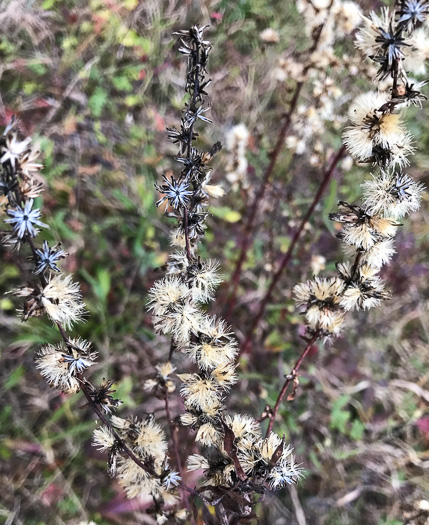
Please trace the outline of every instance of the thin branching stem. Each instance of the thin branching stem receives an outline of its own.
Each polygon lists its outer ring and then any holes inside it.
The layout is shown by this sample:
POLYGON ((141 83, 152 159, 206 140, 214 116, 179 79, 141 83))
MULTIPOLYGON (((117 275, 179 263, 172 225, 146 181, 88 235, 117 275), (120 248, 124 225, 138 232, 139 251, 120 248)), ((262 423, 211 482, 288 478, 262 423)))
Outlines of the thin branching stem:
POLYGON ((185 245, 187 258, 190 264, 192 261, 192 256, 190 243, 189 234, 189 213, 187 208, 184 209, 183 221, 183 225, 185 240, 185 245))
POLYGON ((257 312, 250 324, 251 328, 242 346, 241 352, 245 353, 251 350, 253 335, 259 325, 265 312, 266 307, 272 296, 273 292, 276 287, 292 256, 296 245, 300 238, 308 221, 312 215, 324 192, 328 185, 335 170, 345 151, 344 144, 338 151, 332 160, 330 165, 323 175, 321 184, 311 204, 303 218, 291 241, 289 248, 282 258, 278 269, 271 279, 270 284, 266 293, 260 304, 257 312))
MULTIPOLYGON (((197 43, 194 51, 189 58, 188 67, 188 74, 192 72, 193 76, 193 90, 189 106, 189 109, 193 112, 195 112, 197 108, 197 98, 200 90, 199 77, 201 65, 200 62, 200 45, 197 43)), ((189 209, 185 207, 183 213, 183 226, 185 241, 185 246, 187 258, 190 264, 192 261, 192 256, 189 232, 189 211, 191 211, 195 202, 191 202, 189 209)), ((187 130, 188 135, 187 140, 186 157, 189 161, 191 159, 192 145, 194 134, 194 127, 196 118, 191 124, 187 130)))
POLYGON ((141 468, 154 477, 159 479, 160 477, 152 468, 145 464, 134 454, 120 437, 114 428, 104 415, 97 403, 93 399, 89 391, 83 374, 78 374, 77 376, 82 390, 88 402, 88 404, 100 419, 103 424, 108 427, 118 444, 121 452, 128 457, 141 468))
MULTIPOLYGON (((250 208, 247 220, 242 237, 239 255, 231 279, 231 283, 232 289, 229 295, 227 310, 225 315, 228 320, 235 305, 237 297, 237 292, 243 266, 246 260, 248 251, 255 236, 255 232, 254 225, 258 210, 264 197, 278 159, 284 147, 286 138, 292 121, 292 117, 297 106, 304 82, 298 81, 290 103, 288 112, 284 116, 284 121, 278 135, 277 140, 271 155, 271 159, 264 174, 263 179, 250 208)), ((319 27, 314 37, 312 45, 308 52, 310 56, 317 48, 324 27, 325 21, 319 27)), ((303 76, 305 76, 311 68, 311 63, 308 63, 303 70, 303 76)), ((329 14, 329 8, 327 12, 329 14)))
POLYGON ((265 172, 262 182, 249 210, 248 219, 243 234, 240 249, 240 253, 233 273, 231 278, 232 288, 228 301, 228 308, 225 315, 227 319, 234 308, 237 296, 237 290, 241 275, 242 268, 246 260, 248 250, 251 244, 252 233, 259 206, 264 196, 276 164, 278 158, 284 146, 286 137, 292 120, 292 115, 296 107, 303 84, 299 82, 296 87, 294 94, 291 101, 289 110, 284 118, 284 122, 279 132, 276 144, 271 154, 271 160, 265 172))
POLYGON ((276 416, 279 410, 282 401, 287 391, 289 386, 297 377, 298 372, 304 360, 314 344, 320 335, 319 332, 316 331, 308 342, 305 348, 289 373, 286 377, 286 379, 278 396, 274 407, 271 412, 269 416, 269 422, 266 434, 266 437, 268 437, 272 430, 276 416))
POLYGON ((176 433, 177 432, 177 428, 172 419, 169 404, 168 393, 169 392, 165 391, 165 398, 164 396, 166 413, 167 418, 172 442, 176 461, 176 465, 182 481, 181 488, 181 498, 183 503, 188 511, 190 510, 188 495, 187 491, 183 486, 183 470, 182 463, 180 455, 180 451, 176 433))

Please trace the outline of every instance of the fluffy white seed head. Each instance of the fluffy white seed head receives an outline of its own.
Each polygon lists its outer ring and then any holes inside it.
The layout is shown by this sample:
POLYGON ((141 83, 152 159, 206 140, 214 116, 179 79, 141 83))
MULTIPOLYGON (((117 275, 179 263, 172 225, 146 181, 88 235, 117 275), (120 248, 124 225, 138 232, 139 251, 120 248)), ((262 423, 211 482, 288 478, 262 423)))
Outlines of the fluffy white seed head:
POLYGON ((209 469, 209 464, 208 460, 204 457, 198 454, 193 454, 188 457, 187 463, 187 467, 188 471, 194 471, 200 469, 209 469))
POLYGON ((217 273, 219 266, 217 262, 209 260, 200 264, 198 268, 192 269, 189 281, 190 289, 190 293, 194 301, 205 303, 213 299, 213 293, 222 281, 222 279, 217 273))
POLYGON ((244 414, 237 414, 233 416, 229 415, 225 415, 225 422, 227 425, 233 432, 236 440, 240 440, 245 439, 252 441, 258 438, 260 438, 261 434, 260 426, 258 422, 252 417, 248 415, 244 414))
POLYGON ((203 378, 196 374, 180 374, 178 376, 184 383, 181 389, 181 393, 186 399, 187 405, 205 412, 213 408, 218 406, 221 399, 221 394, 218 383, 213 377, 203 378))
POLYGON ((164 461, 168 447, 166 440, 165 432, 163 430, 155 421, 146 421, 141 423, 138 435, 134 443, 137 451, 144 457, 154 457, 156 462, 160 464, 164 461))
POLYGON ((377 241, 372 247, 365 251, 361 251, 354 246, 350 245, 344 245, 344 251, 347 256, 354 259, 360 251, 361 262, 374 268, 379 269, 390 261, 395 252, 393 239, 387 239, 385 240, 377 241))
POLYGON ((390 151, 395 147, 403 143, 406 139, 407 133, 403 123, 399 115, 385 111, 379 111, 390 98, 386 93, 369 92, 359 95, 349 109, 349 117, 352 125, 347 128, 343 135, 344 142, 350 154, 360 161, 366 161, 374 156, 376 146, 390 151))
POLYGON ((105 451, 111 449, 114 445, 116 440, 115 439, 109 428, 103 425, 95 429, 93 433, 92 443, 96 447, 101 451, 105 451))
POLYGON ((180 301, 186 298, 189 294, 189 288, 179 277, 169 276, 161 280, 156 281, 149 291, 149 295, 148 310, 152 312, 157 316, 161 316, 165 314, 166 311, 180 301))
POLYGON ((58 389, 67 394, 72 394, 78 392, 80 389, 80 383, 70 369, 69 363, 65 359, 63 348, 57 348, 56 346, 48 344, 41 348, 40 352, 36 355, 36 368, 38 368, 42 376, 45 377, 49 385, 58 389))
POLYGON ((381 10, 380 14, 373 12, 370 13, 370 17, 363 17, 363 24, 356 36, 355 45, 359 49, 368 57, 379 54, 382 45, 377 40, 380 28, 387 32, 389 31, 389 25, 392 20, 392 14, 387 7, 386 7, 381 10))
POLYGON ((367 180, 362 184, 363 188, 364 203, 370 214, 380 214, 387 217, 391 217, 396 219, 401 218, 411 212, 416 211, 420 208, 421 195, 424 189, 423 185, 414 181, 410 176, 400 172, 396 172, 382 171, 380 175, 372 175, 371 180, 367 180))
POLYGON ((207 370, 215 368, 220 365, 228 363, 234 360, 238 351, 237 345, 235 341, 228 341, 221 343, 215 343, 210 339, 206 341, 203 337, 201 342, 194 343, 189 346, 186 351, 193 361, 197 363, 203 370, 207 370))
POLYGON ((59 275, 50 278, 48 284, 44 287, 41 298, 41 302, 47 313, 53 322, 58 322, 70 329, 73 324, 83 321, 85 313, 85 305, 82 301, 81 291, 78 283, 73 283, 71 274, 67 276, 59 275))
POLYGON ((199 428, 195 438, 197 442, 204 446, 219 446, 221 442, 222 435, 216 427, 209 423, 205 423, 199 428))

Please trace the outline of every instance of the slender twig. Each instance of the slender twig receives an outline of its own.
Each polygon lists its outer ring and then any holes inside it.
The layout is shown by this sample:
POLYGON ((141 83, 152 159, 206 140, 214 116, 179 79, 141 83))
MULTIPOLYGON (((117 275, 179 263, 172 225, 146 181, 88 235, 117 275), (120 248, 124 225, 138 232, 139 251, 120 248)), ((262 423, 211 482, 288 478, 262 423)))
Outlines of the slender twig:
MULTIPOLYGON (((194 112, 197 109, 196 104, 199 91, 199 86, 200 60, 200 47, 197 43, 193 55, 189 60, 194 60, 193 77, 193 90, 190 102, 189 109, 194 112)), ((187 259, 191 264, 192 260, 192 255, 189 234, 189 211, 191 211, 194 203, 192 201, 190 208, 184 208, 183 217, 183 226, 187 259)), ((191 160, 192 145, 195 121, 193 121, 187 131, 188 135, 187 142, 187 147, 186 158, 191 160)))
POLYGON ((156 478, 160 478, 160 476, 150 467, 144 464, 129 448, 126 444, 120 437, 117 433, 112 425, 103 414, 98 405, 93 399, 89 391, 86 383, 83 374, 78 374, 77 378, 80 384, 82 392, 83 392, 88 402, 88 405, 92 408, 103 424, 107 426, 112 434, 119 445, 121 451, 126 455, 140 467, 152 476, 156 478))
MULTIPOLYGON (((126 455, 140 467, 154 477, 159 478, 159 477, 152 468, 144 464, 129 448, 119 436, 112 425, 104 415, 99 406, 92 398, 88 389, 86 379, 82 373, 77 375, 82 391, 88 401, 88 404, 100 419, 109 429, 112 434, 115 438, 119 445, 122 453, 126 455)), ((27 233, 24 238, 28 242, 34 261, 37 261, 38 257, 35 244, 33 238, 27 233)), ((66 346, 71 345, 65 329, 61 323, 57 321, 55 323, 66 346)), ((16 203, 22 206, 25 205, 25 201, 19 189, 19 185, 13 192, 13 196, 16 203)), ((39 273, 39 280, 44 288, 49 283, 43 273, 39 273)))
POLYGON ((284 397, 289 386, 296 378, 300 367, 301 367, 302 363, 320 334, 317 330, 308 342, 307 345, 303 351, 292 369, 289 374, 285 376, 286 378, 285 382, 278 396, 274 407, 269 415, 269 424, 267 430, 266 436, 268 437, 273 427, 275 418, 277 414, 281 403, 284 397))
POLYGON ((239 256, 233 273, 231 279, 232 289, 228 301, 228 308, 224 317, 229 317, 235 305, 238 285, 240 280, 241 272, 242 268, 247 256, 247 252, 251 243, 251 235, 259 206, 265 194, 270 179, 279 156, 284 146, 286 136, 292 120, 292 115, 296 107, 303 84, 302 82, 298 82, 293 97, 291 101, 288 113, 284 116, 284 122, 279 132, 278 138, 271 155, 271 159, 265 173, 259 189, 253 201, 248 214, 248 219, 242 237, 239 256))
POLYGON ((345 151, 345 146, 342 146, 334 157, 329 167, 325 172, 318 190, 311 204, 301 222, 293 237, 290 245, 287 251, 284 255, 281 261, 278 269, 272 278, 270 284, 266 293, 260 304, 258 311, 250 323, 251 328, 242 346, 241 353, 249 352, 251 348, 253 333, 258 326, 264 314, 267 305, 271 298, 273 292, 282 274, 290 261, 296 245, 302 234, 306 224, 312 215, 326 188, 332 176, 337 165, 345 151))
MULTIPOLYGON (((232 289, 229 295, 228 302, 228 306, 225 317, 229 317, 235 305, 238 287, 241 275, 242 268, 247 257, 247 252, 251 244, 251 240, 255 233, 253 228, 259 207, 264 196, 279 156, 285 144, 285 140, 292 121, 292 116, 296 108, 304 82, 300 80, 297 84, 289 106, 289 111, 284 117, 284 122, 279 132, 277 140, 271 155, 271 160, 266 170, 260 187, 256 195, 250 208, 246 225, 244 230, 240 247, 240 252, 231 280, 232 289)), ((309 56, 316 50, 324 27, 325 21, 319 27, 314 37, 313 43, 308 52, 309 56)), ((311 68, 311 63, 308 63, 303 69, 303 76, 305 76, 311 68)))
POLYGON ((354 260, 350 274, 350 280, 353 281, 357 271, 359 267, 360 262, 362 255, 363 252, 362 251, 358 251, 354 260))
MULTIPOLYGON (((199 85, 200 61, 200 47, 197 42, 195 49, 194 55, 195 63, 194 68, 193 87, 194 85, 192 96, 189 107, 191 111, 195 111, 196 107, 196 103, 199 92, 199 85)), ((195 121, 194 121, 189 128, 188 136, 187 153, 187 157, 190 158, 192 146, 193 132, 195 121)))
POLYGON ((170 348, 169 352, 168 361, 171 361, 173 355, 176 348, 174 342, 172 338, 170 345, 170 348))
POLYGON ((188 219, 189 219, 188 209, 186 207, 184 210, 183 222, 183 226, 185 239, 186 252, 187 258, 190 264, 192 261, 192 256, 190 244, 189 233, 189 223, 188 219))
MULTIPOLYGON (((177 469, 183 482, 183 469, 180 454, 179 444, 178 443, 176 434, 177 428, 173 422, 170 411, 169 405, 168 394, 167 390, 164 397, 165 401, 166 414, 170 431, 170 434, 173 445, 177 469)), ((181 485, 181 499, 185 506, 189 512, 190 508, 187 491, 181 485)))

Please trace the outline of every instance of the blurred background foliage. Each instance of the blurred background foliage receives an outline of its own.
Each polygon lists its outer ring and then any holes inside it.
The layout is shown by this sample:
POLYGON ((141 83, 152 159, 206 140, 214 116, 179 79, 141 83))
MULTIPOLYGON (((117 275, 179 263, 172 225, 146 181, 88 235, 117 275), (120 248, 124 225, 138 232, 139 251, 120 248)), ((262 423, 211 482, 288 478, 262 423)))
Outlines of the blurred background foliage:
MULTIPOLYGON (((170 224, 154 206, 157 196, 154 183, 166 169, 176 169, 174 147, 166 141, 165 127, 177 124, 184 101, 184 64, 171 33, 194 24, 210 23, 207 35, 214 45, 210 66, 213 126, 199 126, 199 141, 206 149, 226 135, 231 126, 243 122, 250 132, 247 174, 249 185, 232 188, 225 176, 227 154, 218 154, 213 180, 223 184, 227 195, 210 206, 212 215, 201 255, 219 260, 226 282, 221 287, 211 313, 224 314, 228 296, 228 281, 236 260, 249 204, 262 179, 296 80, 275 81, 271 72, 290 49, 301 50, 309 46, 293 2, 257 0, 144 0, 9 0, 0 0, 0 119, 3 126, 14 113, 22 118, 23 134, 32 134, 42 153, 47 188, 40 203, 50 228, 45 237, 62 241, 70 255, 62 267, 80 281, 90 315, 78 334, 93 341, 100 357, 95 376, 116 378, 118 394, 125 402, 118 415, 153 413, 165 422, 164 404, 142 391, 143 381, 153 375, 154 365, 168 356, 169 342, 154 335, 145 307, 148 289, 159 276, 168 256, 170 224), (269 27, 277 31, 279 40, 271 45, 262 41, 259 33, 269 27)), ((398 237, 398 255, 383 274, 395 297, 376 310, 351 316, 345 333, 331 346, 315 348, 304 368, 296 401, 283 404, 275 429, 291 443, 307 471, 307 477, 294 489, 267 496, 257 509, 262 524, 376 524, 427 523, 429 479, 428 266, 429 221, 426 195, 422 209, 407 222, 398 237)), ((90 446, 93 416, 82 409, 82 396, 67 397, 49 388, 34 368, 34 352, 42 343, 58 341, 58 334, 45 319, 32 319, 23 325, 14 311, 18 304, 6 293, 29 277, 24 250, 20 257, 0 247, 0 323, 1 367, 0 446, 1 470, 0 523, 29 525, 73 524, 92 519, 99 525, 150 523, 146 501, 127 501, 117 483, 108 477, 104 456, 90 446)), ((340 166, 308 227, 254 337, 252 353, 240 358, 240 381, 228 399, 229 409, 259 415, 267 403, 274 403, 284 374, 288 372, 302 348, 302 325, 289 295, 293 285, 317 272, 317 262, 329 272, 343 256, 326 213, 334 210, 338 199, 359 200, 359 182, 369 175, 369 168, 340 166)), ((313 198, 324 168, 283 148, 256 221, 257 226, 240 281, 237 303, 229 321, 242 341, 252 328, 251 320, 279 258, 288 248, 295 226, 313 198)), ((427 184, 429 163, 429 131, 426 109, 407 112, 407 121, 419 144, 409 172, 427 184)), ((370 87, 358 74, 334 79, 353 96, 370 87)), ((341 129, 332 127, 322 136, 326 151, 335 151, 341 144, 341 129)), ((191 454, 193 438, 182 431, 181 443, 191 454)), ((350 39, 338 48, 338 56, 354 52, 350 39)), ((180 354, 173 359, 180 372, 190 366, 180 354)), ((311 90, 303 89, 300 102, 311 106, 311 90)), ((179 394, 171 405, 175 416, 182 411, 179 394)), ((360 2, 362 9, 380 8, 381 2, 360 2)))

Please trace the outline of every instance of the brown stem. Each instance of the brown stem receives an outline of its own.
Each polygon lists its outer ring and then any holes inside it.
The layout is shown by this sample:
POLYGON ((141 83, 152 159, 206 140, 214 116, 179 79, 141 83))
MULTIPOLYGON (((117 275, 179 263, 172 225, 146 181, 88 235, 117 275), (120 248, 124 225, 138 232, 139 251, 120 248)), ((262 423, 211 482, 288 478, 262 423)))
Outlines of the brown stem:
MULTIPOLYGON (((195 112, 197 108, 196 107, 197 98, 199 93, 199 83, 200 61, 200 47, 197 43, 194 53, 194 67, 193 90, 189 108, 190 110, 195 112)), ((183 225, 187 258, 190 264, 192 261, 192 256, 189 235, 189 210, 185 207, 183 217, 183 225)), ((187 152, 186 155, 189 160, 191 157, 192 144, 195 121, 193 121, 188 130, 187 152)))
POLYGON ((392 98, 396 97, 398 94, 398 84, 399 64, 399 60, 394 60, 393 68, 393 72, 392 79, 393 77, 392 88, 392 98))
MULTIPOLYGON (((183 482, 183 471, 179 447, 176 434, 177 429, 172 420, 169 406, 168 393, 169 392, 165 392, 165 402, 166 414, 170 431, 170 434, 173 445, 177 468, 179 473, 183 482)), ((181 496, 182 502, 185 506, 189 512, 190 508, 187 492, 181 484, 181 496)))
POLYGON ((300 367, 301 367, 302 363, 315 342, 320 335, 317 330, 312 337, 308 342, 306 347, 290 372, 287 376, 282 388, 278 396, 274 407, 270 415, 268 416, 270 420, 267 430, 266 437, 268 437, 273 427, 275 418, 278 412, 281 403, 291 382, 296 378, 300 367))
MULTIPOLYGON (((101 411, 98 405, 91 397, 86 384, 84 374, 78 374, 77 377, 81 386, 82 391, 87 399, 89 405, 104 424, 108 427, 112 434, 121 446, 121 450, 125 454, 140 467, 153 476, 159 478, 159 476, 149 467, 148 467, 138 458, 135 455, 123 441, 101 411)), ((36 247, 33 239, 30 235, 26 234, 25 238, 29 245, 35 262, 36 262, 38 257, 36 251, 36 247)), ((62 338, 67 346, 69 345, 69 340, 66 331, 60 322, 55 322, 56 326, 57 326, 62 338)), ((24 206, 25 200, 18 186, 14 193, 16 202, 24 206)), ((39 279, 43 288, 49 283, 42 271, 39 275, 39 279)))
MULTIPOLYGON (((197 98, 199 91, 199 83, 200 61, 200 47, 198 43, 196 45, 194 59, 195 57, 195 63, 194 67, 195 71, 194 78, 194 87, 189 107, 191 111, 196 111, 196 104, 197 98)), ((191 125, 188 132, 187 157, 190 158, 191 152, 193 132, 195 121, 191 125)))
POLYGON ((351 275, 350 280, 353 281, 356 273, 359 267, 360 262, 362 255, 362 251, 358 251, 355 257, 355 258, 350 274, 351 275))
POLYGON ((346 150, 344 144, 334 157, 329 167, 324 174, 319 188, 310 206, 302 220, 292 239, 291 244, 281 260, 279 268, 272 278, 267 291, 261 302, 257 313, 254 317, 250 324, 251 328, 242 346, 241 353, 249 352, 251 348, 253 334, 260 322, 264 314, 267 305, 271 298, 273 292, 283 272, 286 268, 292 256, 295 246, 300 238, 306 224, 313 213, 325 190, 337 165, 346 150))
POLYGON ((152 476, 156 478, 161 478, 154 470, 143 463, 130 449, 117 433, 110 422, 106 418, 103 413, 100 409, 99 405, 93 400, 91 396, 84 378, 83 374, 78 374, 77 377, 80 383, 81 389, 85 396, 88 402, 88 405, 92 408, 103 424, 107 426, 112 434, 119 445, 122 452, 123 452, 133 461, 140 467, 152 476))
POLYGON ((188 262, 191 263, 192 261, 192 256, 190 244, 189 233, 189 229, 188 225, 189 219, 188 209, 186 207, 184 210, 183 220, 183 224, 185 240, 186 251, 188 262))
MULTIPOLYGON (((297 84, 292 98, 290 104, 288 113, 284 117, 285 119, 278 135, 277 141, 271 154, 271 160, 266 170, 260 187, 254 199, 249 212, 247 222, 243 234, 240 249, 240 253, 233 273, 231 279, 232 289, 228 299, 228 307, 225 316, 228 319, 235 305, 238 286, 240 279, 242 268, 247 256, 247 252, 255 233, 253 227, 259 206, 265 194, 270 179, 279 156, 285 143, 285 139, 291 123, 293 112, 295 111, 304 82, 300 80, 297 84)), ((319 27, 314 37, 312 46, 308 51, 309 56, 316 50, 324 27, 324 21, 319 27)), ((310 61, 303 69, 302 75, 305 77, 312 66, 310 61)), ((333 2, 327 10, 329 11, 333 2)))
POLYGON ((302 82, 298 82, 293 97, 291 101, 289 110, 285 117, 284 123, 281 128, 274 148, 271 154, 271 160, 266 170, 260 187, 253 201, 249 211, 248 218, 243 234, 240 249, 240 253, 233 273, 231 278, 232 288, 228 301, 228 308, 225 317, 229 317, 235 305, 238 286, 240 279, 242 268, 247 256, 247 251, 250 246, 251 240, 251 235, 258 209, 263 198, 278 158, 284 146, 286 135, 290 126, 292 115, 296 107, 303 84, 302 82))

